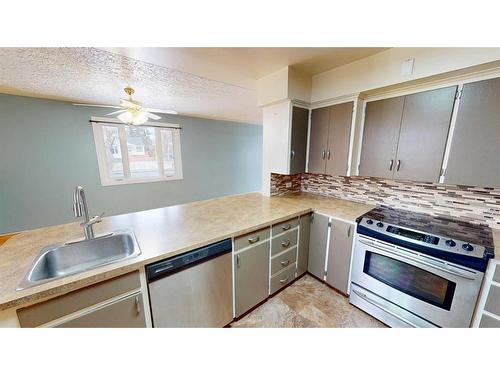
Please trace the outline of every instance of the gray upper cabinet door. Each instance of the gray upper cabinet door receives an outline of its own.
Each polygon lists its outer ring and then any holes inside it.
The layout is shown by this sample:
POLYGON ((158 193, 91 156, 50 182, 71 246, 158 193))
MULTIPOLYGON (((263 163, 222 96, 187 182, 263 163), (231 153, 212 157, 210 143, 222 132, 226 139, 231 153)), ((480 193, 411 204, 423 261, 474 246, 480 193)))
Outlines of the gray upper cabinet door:
POLYGON ((330 124, 329 131, 326 170, 326 174, 334 176, 345 176, 347 172, 349 148, 353 108, 353 102, 347 102, 330 107, 330 124))
POLYGON ((465 84, 463 88, 454 131, 444 183, 491 187, 500 187, 500 154, 499 150, 500 142, 500 78, 465 84))
POLYGON ((298 252, 297 263, 297 274, 301 275, 307 271, 309 251, 310 231, 310 227, 312 218, 312 214, 307 214, 300 217, 299 238, 298 252))
POLYGON ((386 178, 392 178, 393 174, 398 141, 404 103, 404 97, 393 98, 380 100, 367 103, 365 114, 365 120, 363 134, 362 148, 359 175, 386 178))
POLYGON ((314 213, 312 217, 310 231, 308 266, 308 271, 315 276, 323 280, 324 276, 326 256, 327 240, 329 218, 327 216, 316 213, 314 213))
POLYGON ((307 138, 309 111, 310 110, 294 106, 292 113, 292 126, 291 139, 290 162, 290 174, 305 173, 306 161, 307 138))
POLYGON ((326 282, 333 287, 343 293, 347 295, 349 274, 351 265, 352 241, 354 233, 354 224, 332 219, 332 224, 329 247, 329 251, 327 269, 326 282))
POLYGON ((269 258, 270 244, 267 240, 266 242, 238 253, 234 254, 235 292, 235 316, 238 317, 268 297, 269 289, 269 258))
POLYGON ((442 163, 454 105, 457 86, 453 86, 414 94, 405 96, 404 108, 397 151, 397 155, 394 166, 394 178, 407 180, 427 182, 438 182, 441 171, 442 163))
POLYGON ((330 109, 331 108, 327 107, 312 110, 311 119, 310 142, 308 172, 311 173, 324 174, 326 171, 326 155, 329 129, 330 109))

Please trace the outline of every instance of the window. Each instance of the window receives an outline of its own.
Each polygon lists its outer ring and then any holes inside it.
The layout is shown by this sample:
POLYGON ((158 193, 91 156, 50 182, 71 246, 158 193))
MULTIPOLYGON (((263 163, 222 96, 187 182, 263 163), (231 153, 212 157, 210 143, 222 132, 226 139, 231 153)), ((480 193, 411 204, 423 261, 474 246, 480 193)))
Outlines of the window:
POLYGON ((112 185, 136 183, 182 179, 182 168, 180 144, 180 129, 178 125, 159 123, 154 126, 143 125, 139 126, 130 126, 119 123, 115 123, 109 119, 93 120, 93 129, 100 175, 102 185, 112 185))

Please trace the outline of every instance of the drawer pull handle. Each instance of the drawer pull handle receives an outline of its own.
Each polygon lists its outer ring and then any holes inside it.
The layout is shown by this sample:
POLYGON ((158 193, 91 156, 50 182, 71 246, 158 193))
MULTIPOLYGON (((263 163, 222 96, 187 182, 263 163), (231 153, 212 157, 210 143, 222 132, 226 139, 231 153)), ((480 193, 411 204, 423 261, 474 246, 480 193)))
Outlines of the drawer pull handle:
POLYGON ((260 236, 255 236, 257 237, 249 238, 248 241, 251 245, 252 244, 258 242, 260 240, 260 236))
POLYGON ((139 316, 141 312, 140 302, 139 300, 139 296, 136 296, 135 299, 136 311, 136 315, 139 316))
POLYGON ((280 282, 280 284, 284 284, 284 283, 288 282, 289 278, 288 276, 283 279, 279 280, 280 282))
POLYGON ((288 240, 281 243, 282 248, 283 247, 285 247, 285 248, 290 246, 290 241, 288 240))
POLYGON ((283 266, 285 266, 289 265, 290 261, 289 259, 286 260, 279 263, 283 266))
POLYGON ((282 226, 282 230, 285 231, 291 229, 291 224, 286 224, 282 226))

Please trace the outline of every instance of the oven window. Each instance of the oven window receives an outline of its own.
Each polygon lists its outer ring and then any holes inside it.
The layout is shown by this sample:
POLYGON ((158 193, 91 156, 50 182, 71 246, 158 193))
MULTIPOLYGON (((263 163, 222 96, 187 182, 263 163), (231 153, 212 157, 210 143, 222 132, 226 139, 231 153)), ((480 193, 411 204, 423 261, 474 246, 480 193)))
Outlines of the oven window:
POLYGON ((392 258, 375 253, 367 251, 365 257, 364 267, 363 271, 367 274, 384 283, 411 296, 447 310, 450 310, 456 284, 446 279, 432 273, 409 264, 392 258))

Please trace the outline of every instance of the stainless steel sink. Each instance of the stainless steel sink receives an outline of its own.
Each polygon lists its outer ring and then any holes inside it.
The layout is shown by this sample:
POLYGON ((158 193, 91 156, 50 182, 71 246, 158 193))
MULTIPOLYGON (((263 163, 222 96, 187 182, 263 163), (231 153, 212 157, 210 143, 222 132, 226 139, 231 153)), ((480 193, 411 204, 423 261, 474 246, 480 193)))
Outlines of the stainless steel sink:
POLYGON ((120 230, 110 234, 87 240, 51 245, 43 248, 27 274, 16 289, 21 290, 67 276, 75 274, 101 266, 137 256, 142 252, 132 231, 126 230, 120 230))

